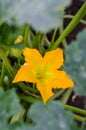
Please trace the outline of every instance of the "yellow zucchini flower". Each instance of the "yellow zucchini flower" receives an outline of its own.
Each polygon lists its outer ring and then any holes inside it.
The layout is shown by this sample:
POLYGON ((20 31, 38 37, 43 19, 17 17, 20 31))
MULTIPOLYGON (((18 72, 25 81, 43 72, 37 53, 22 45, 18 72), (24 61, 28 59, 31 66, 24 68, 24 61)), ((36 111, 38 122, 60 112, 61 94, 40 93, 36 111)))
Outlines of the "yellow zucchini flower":
POLYGON ((59 48, 55 49, 57 50, 52 50, 48 52, 47 51, 43 57, 42 57, 38 50, 36 49, 25 48, 23 52, 23 54, 25 57, 25 61, 26 63, 22 66, 21 67, 18 71, 13 81, 13 83, 21 81, 24 81, 36 84, 38 90, 39 90, 45 104, 47 102, 49 98, 50 98, 55 94, 52 91, 53 88, 64 88, 62 89, 70 88, 74 86, 74 82, 68 77, 65 71, 59 69, 62 65, 64 61, 63 55, 63 51, 59 48))

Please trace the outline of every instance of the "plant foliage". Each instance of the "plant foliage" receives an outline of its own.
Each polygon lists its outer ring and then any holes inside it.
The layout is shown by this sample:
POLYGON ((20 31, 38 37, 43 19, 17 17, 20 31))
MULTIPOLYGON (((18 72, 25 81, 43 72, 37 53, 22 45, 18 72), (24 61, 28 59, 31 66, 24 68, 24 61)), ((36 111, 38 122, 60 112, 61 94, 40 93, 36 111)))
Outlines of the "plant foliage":
POLYGON ((35 29, 41 31, 48 31, 50 29, 60 26, 60 22, 61 22, 63 17, 64 7, 68 6, 70 4, 70 0, 59 0, 61 1, 52 0, 54 1, 50 0, 45 1, 47 0, 14 0, 16 1, 8 0, 0 0, 0 24, 4 23, 2 22, 6 22, 10 24, 15 24, 15 23, 20 26, 21 25, 26 24, 24 23, 28 23, 35 29))
POLYGON ((12 90, 5 92, 1 89, 0 90, 0 128, 6 130, 58 130, 56 129, 63 130, 75 130, 75 128, 77 128, 76 124, 74 122, 72 113, 68 111, 65 111, 63 105, 60 103, 56 101, 51 101, 45 105, 44 104, 43 102, 37 102, 31 106, 28 112, 27 116, 32 119, 34 125, 27 124, 22 121, 14 122, 15 123, 10 123, 8 122, 11 117, 15 114, 18 113, 21 108, 21 106, 19 104, 19 100, 14 91, 15 90, 12 90))
POLYGON ((66 56, 65 60, 65 64, 64 67, 68 72, 75 82, 75 88, 74 88, 76 93, 80 95, 84 95, 85 97, 86 93, 86 59, 85 61, 86 57, 86 29, 83 30, 83 31, 79 33, 75 41, 74 41, 67 47, 65 55, 66 56))

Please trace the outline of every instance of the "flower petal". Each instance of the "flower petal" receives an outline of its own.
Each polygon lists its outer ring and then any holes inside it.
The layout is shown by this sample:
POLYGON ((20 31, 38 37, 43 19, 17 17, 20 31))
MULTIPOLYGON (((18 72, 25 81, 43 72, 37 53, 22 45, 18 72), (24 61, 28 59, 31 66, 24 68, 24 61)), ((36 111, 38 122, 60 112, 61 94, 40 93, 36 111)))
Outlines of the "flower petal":
POLYGON ((55 49, 57 50, 51 50, 53 51, 46 52, 45 56, 43 58, 43 62, 45 65, 50 64, 52 65, 50 65, 52 69, 57 69, 61 67, 63 63, 64 59, 63 58, 63 51, 59 48, 55 49))
POLYGON ((37 83, 37 88, 40 92, 44 102, 44 105, 48 100, 50 98, 54 95, 52 91, 52 87, 50 83, 49 82, 41 83, 39 80, 37 83))
POLYGON ((65 71, 61 71, 57 70, 53 73, 56 75, 56 79, 52 81, 52 83, 55 89, 56 88, 61 88, 65 89, 66 88, 70 88, 74 87, 74 83, 71 79, 70 77, 69 79, 69 77, 65 71))
POLYGON ((23 52, 23 54, 25 57, 25 61, 29 64, 33 65, 33 66, 37 63, 42 63, 42 57, 38 50, 36 49, 25 48, 23 52))
POLYGON ((32 84, 32 82, 35 83, 36 81, 35 77, 32 76, 32 73, 34 69, 30 66, 26 64, 27 65, 23 65, 18 71, 13 81, 13 83, 21 81, 31 82, 32 84))

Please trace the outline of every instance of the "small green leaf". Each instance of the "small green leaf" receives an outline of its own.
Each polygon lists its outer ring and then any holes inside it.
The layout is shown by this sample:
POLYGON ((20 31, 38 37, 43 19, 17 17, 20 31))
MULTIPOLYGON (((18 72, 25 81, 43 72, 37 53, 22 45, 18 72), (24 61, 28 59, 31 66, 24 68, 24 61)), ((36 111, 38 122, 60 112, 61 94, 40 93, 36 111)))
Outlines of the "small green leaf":
POLYGON ((77 37, 76 41, 74 41, 71 43, 70 44, 67 48, 65 54, 65 58, 66 56, 65 61, 64 68, 72 78, 75 82, 75 87, 74 89, 76 93, 77 94, 86 96, 86 29, 84 30, 77 35, 77 37))
POLYGON ((63 16, 64 8, 64 7, 68 6, 71 2, 70 0, 46 0, 48 1, 44 0, 13 0, 15 1, 9 0, 0 0, 0 24, 2 24, 4 22, 8 22, 10 24, 17 23, 15 24, 21 25, 27 23, 28 23, 35 29, 41 31, 47 31, 51 29, 59 26, 63 16))
POLYGON ((31 107, 28 114, 31 118, 33 121, 35 125, 31 127, 33 128, 30 130, 75 130, 77 129, 75 125, 73 120, 72 113, 64 110, 64 108, 62 104, 58 102, 54 101, 52 101, 50 102, 45 105, 41 102, 37 102, 31 106, 31 107))

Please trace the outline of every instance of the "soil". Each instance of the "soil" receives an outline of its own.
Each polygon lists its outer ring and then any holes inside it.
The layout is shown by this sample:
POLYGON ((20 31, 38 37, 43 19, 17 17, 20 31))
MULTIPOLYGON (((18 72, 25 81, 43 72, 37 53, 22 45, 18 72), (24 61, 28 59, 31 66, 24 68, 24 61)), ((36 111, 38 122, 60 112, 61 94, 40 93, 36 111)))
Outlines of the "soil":
POLYGON ((67 104, 71 105, 72 106, 73 106, 86 110, 86 96, 83 96, 75 95, 74 92, 72 92, 67 102, 67 104))

